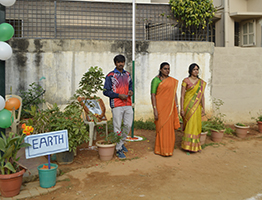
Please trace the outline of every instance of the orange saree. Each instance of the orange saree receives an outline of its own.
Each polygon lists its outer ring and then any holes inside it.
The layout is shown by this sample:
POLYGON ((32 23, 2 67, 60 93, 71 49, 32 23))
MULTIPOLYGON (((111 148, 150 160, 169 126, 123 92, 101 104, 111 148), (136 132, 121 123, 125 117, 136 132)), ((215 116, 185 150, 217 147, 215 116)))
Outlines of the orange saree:
POLYGON ((156 127, 156 133, 155 148, 154 153, 164 156, 169 156, 173 155, 173 153, 175 142, 175 129, 178 129, 180 126, 178 114, 176 105, 175 100, 176 93, 178 82, 179 81, 171 77, 168 78, 159 83, 156 94, 156 105, 158 113, 158 120, 155 121, 156 127))

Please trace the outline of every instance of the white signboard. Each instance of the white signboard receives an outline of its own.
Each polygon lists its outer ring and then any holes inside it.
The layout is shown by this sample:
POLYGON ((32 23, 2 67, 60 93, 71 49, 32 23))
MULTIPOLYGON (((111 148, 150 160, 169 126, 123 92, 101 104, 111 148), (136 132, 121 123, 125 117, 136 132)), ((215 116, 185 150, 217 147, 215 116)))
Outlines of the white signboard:
POLYGON ((31 158, 57 153, 67 151, 69 150, 68 138, 68 134, 67 130, 59 130, 61 131, 50 132, 39 134, 30 135, 25 137, 25 142, 31 144, 31 146, 30 146, 25 149, 26 155, 26 159, 31 158))

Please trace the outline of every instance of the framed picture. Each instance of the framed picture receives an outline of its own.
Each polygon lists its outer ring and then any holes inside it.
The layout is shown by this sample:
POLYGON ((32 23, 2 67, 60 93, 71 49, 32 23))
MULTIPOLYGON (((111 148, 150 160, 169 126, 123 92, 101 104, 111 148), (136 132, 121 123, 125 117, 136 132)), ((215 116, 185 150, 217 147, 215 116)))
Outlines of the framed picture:
POLYGON ((94 98, 90 99, 86 99, 83 97, 78 97, 77 101, 78 100, 80 102, 84 109, 87 121, 92 121, 94 116, 95 117, 96 117, 98 121, 107 120, 106 116, 105 115, 105 110, 106 112, 105 106, 103 100, 99 98, 97 99, 94 98))

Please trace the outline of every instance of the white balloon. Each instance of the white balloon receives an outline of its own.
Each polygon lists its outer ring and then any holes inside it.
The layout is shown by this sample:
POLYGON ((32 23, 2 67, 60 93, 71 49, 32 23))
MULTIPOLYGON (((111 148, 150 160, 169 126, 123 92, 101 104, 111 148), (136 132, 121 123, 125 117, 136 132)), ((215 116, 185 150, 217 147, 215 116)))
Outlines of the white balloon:
POLYGON ((5 42, 0 41, 0 60, 5 60, 9 59, 12 55, 12 49, 10 45, 5 42))
POLYGON ((0 94, 0 112, 3 108, 4 110, 5 104, 5 100, 0 94))
POLYGON ((4 6, 8 7, 13 5, 16 1, 17 0, 0 0, 0 3, 4 6))

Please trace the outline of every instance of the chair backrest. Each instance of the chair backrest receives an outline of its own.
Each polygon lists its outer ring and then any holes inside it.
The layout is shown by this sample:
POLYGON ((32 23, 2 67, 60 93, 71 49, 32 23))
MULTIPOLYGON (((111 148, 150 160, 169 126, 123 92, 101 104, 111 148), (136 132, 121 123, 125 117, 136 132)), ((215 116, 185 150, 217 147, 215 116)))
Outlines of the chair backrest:
POLYGON ((14 97, 15 98, 19 99, 20 103, 20 107, 18 108, 18 112, 16 116, 16 112, 13 111, 12 114, 14 118, 14 121, 20 121, 22 106, 22 98, 21 97, 17 95, 11 94, 12 95, 7 95, 5 96, 6 100, 7 100, 14 97))
POLYGON ((83 97, 78 97, 78 101, 80 102, 83 107, 85 112, 85 116, 87 121, 91 121, 92 120, 90 115, 90 111, 93 115, 95 115, 98 120, 98 121, 102 121, 107 120, 106 116, 105 115, 106 109, 103 100, 100 98, 96 98, 98 99, 93 98, 87 99, 83 97))

